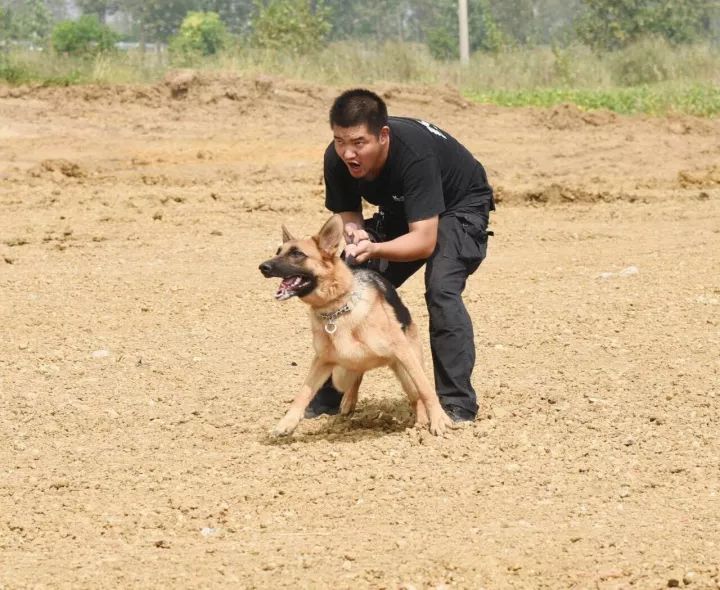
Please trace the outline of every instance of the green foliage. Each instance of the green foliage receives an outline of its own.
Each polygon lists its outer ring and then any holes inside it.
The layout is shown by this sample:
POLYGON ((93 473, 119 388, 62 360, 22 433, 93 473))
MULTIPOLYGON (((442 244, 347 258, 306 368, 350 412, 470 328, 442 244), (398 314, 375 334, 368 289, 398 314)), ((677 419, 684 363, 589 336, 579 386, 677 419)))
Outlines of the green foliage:
POLYGON ((155 83, 165 75, 167 68, 159 65, 157 61, 134 53, 116 52, 100 53, 92 57, 86 56, 76 56, 51 52, 30 51, 26 49, 15 48, 7 51, 0 51, 0 80, 12 84, 40 84, 44 86, 64 86, 80 84, 96 84, 155 83))
MULTIPOLYGON (((456 59, 459 54, 459 40, 457 4, 456 0, 441 0, 434 3, 432 10, 432 18, 433 26, 428 29, 424 40, 427 44, 434 58, 443 60, 456 59)), ((496 52, 508 44, 511 37, 506 34, 496 18, 494 13, 493 4, 490 0, 468 0, 469 39, 471 52, 478 51, 487 51, 496 52)))
MULTIPOLYGON (((425 12, 419 15, 420 22, 432 22, 432 26, 427 28, 424 38, 419 39, 427 44, 431 54, 436 59, 448 61, 459 59, 459 38, 457 4, 456 0, 439 0, 430 6, 427 6, 425 12)), ((472 20, 473 12, 469 10, 470 23, 469 28, 471 36, 470 43, 470 48, 474 50, 473 35, 475 28, 472 20)))
POLYGON ((458 59, 459 55, 459 44, 457 35, 454 35, 449 28, 436 26, 427 32, 427 44, 430 52, 433 57, 440 60, 445 60, 458 59))
POLYGON ((43 0, 27 0, 23 2, 17 2, 0 9, 0 39, 6 39, 28 41, 36 45, 44 42, 51 30, 51 16, 43 0))
POLYGON ((197 0, 193 3, 195 10, 206 12, 214 12, 219 14, 220 18, 225 24, 229 31, 236 34, 245 33, 249 27, 250 18, 254 7, 252 0, 197 0))
POLYGON ((81 81, 76 67, 69 59, 65 58, 58 62, 56 57, 43 52, 24 50, 26 51, 12 51, 0 53, 0 80, 13 85, 32 83, 39 83, 46 86, 51 86, 76 84, 81 81))
POLYGON ((189 11, 195 9, 198 2, 191 0, 119 0, 120 8, 129 15, 134 26, 133 34, 143 43, 147 41, 160 42, 166 42, 172 35, 176 34, 185 16, 189 11))
POLYGON ((598 50, 613 50, 625 47, 648 35, 660 36, 674 43, 687 43, 699 40, 707 29, 711 20, 712 3, 707 0, 583 0, 587 10, 577 27, 578 34, 581 40, 598 50))
POLYGON ((174 57, 187 61, 202 56, 215 55, 227 45, 229 37, 226 27, 216 12, 189 12, 184 19, 176 36, 171 39, 169 48, 174 57))
POLYGON ((252 39, 253 44, 264 49, 269 49, 300 54, 304 54, 319 50, 324 44, 331 27, 328 17, 329 13, 322 0, 315 1, 314 10, 310 0, 268 0, 264 2, 257 0, 256 13, 252 23, 253 32, 252 39))
POLYGON ((610 58, 613 80, 620 85, 632 86, 664 81, 670 76, 670 66, 666 56, 671 55, 672 49, 664 38, 645 38, 629 46, 623 52, 616 52, 610 58))
POLYGON ((118 37, 109 27, 100 23, 96 16, 85 15, 74 21, 63 21, 57 24, 53 30, 51 39, 52 47, 57 52, 77 56, 90 56, 113 50, 118 37))
POLYGON ((562 45, 572 41, 572 24, 579 14, 581 9, 581 0, 514 0, 510 2, 502 0, 486 0, 484 10, 489 13, 494 21, 494 25, 503 36, 504 45, 562 45))
POLYGON ((571 85, 574 81, 574 74, 572 66, 572 48, 561 48, 557 46, 553 46, 551 50, 555 59, 553 66, 553 75, 564 84, 571 85))
POLYGON ((420 40, 411 32, 419 21, 426 23, 428 28, 434 25, 429 17, 434 11, 428 0, 367 0, 363 2, 348 2, 348 0, 325 0, 324 4, 329 10, 329 19, 332 25, 329 35, 330 40, 367 40, 372 39, 378 42, 404 40, 420 40), (412 18, 405 18, 407 14, 412 14, 412 18))
POLYGON ((10 11, 6 8, 0 6, 0 48, 6 41, 6 40, 11 38, 11 33, 13 25, 10 11))
POLYGON ((83 14, 90 15, 95 15, 101 23, 105 23, 105 20, 108 14, 116 11, 118 7, 118 3, 113 0, 75 0, 76 4, 83 14))
POLYGON ((482 35, 481 48, 491 51, 499 51, 506 43, 505 36, 498 25, 491 9, 489 0, 481 0, 479 3, 482 35))
MULTIPOLYGON (((164 42, 177 34, 184 18, 191 11, 217 13, 227 28, 234 33, 243 33, 247 31, 250 18, 253 8, 253 0, 107 0, 111 9, 116 4, 118 10, 129 16, 132 26, 131 36, 142 41, 155 42, 164 42)), ((102 2, 105 0, 82 0, 88 2, 102 2)))
POLYGON ((4 81, 10 84, 16 85, 24 83, 28 80, 26 71, 22 68, 12 63, 4 56, 0 54, 0 80, 4 81))
POLYGON ((654 115, 664 115, 672 113, 681 113, 699 116, 715 116, 720 114, 720 89, 713 85, 692 85, 679 87, 667 86, 642 86, 622 88, 596 89, 543 88, 517 91, 497 90, 468 93, 469 98, 481 102, 513 107, 522 106, 550 107, 565 103, 572 103, 584 109, 604 109, 623 114, 644 113, 654 115))
MULTIPOLYGON (((331 8, 331 40, 362 39, 374 39, 381 42, 392 40, 426 43, 435 57, 446 60, 456 58, 458 54, 458 0, 371 0, 351 3, 346 0, 326 0, 326 5, 331 8)), ((468 0, 470 51, 495 51, 509 45, 549 44, 562 38, 564 43, 570 42, 573 32, 571 24, 580 11, 582 0, 468 0)))

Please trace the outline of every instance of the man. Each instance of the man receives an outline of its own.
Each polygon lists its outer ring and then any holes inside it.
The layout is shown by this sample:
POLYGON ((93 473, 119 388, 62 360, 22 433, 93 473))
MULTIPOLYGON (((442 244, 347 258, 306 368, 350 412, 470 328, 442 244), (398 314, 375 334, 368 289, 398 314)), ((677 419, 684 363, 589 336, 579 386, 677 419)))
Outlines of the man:
MULTIPOLYGON (((345 91, 335 100, 330 111, 330 123, 335 139, 326 150, 324 164, 327 209, 342 216, 347 240, 346 255, 349 263, 374 265, 397 288, 425 263, 425 297, 429 313, 430 340, 436 388, 441 404, 455 422, 475 420, 478 408, 470 378, 476 361, 472 323, 461 297, 468 276, 476 270, 486 255, 488 214, 494 209, 493 194, 482 166, 469 151, 447 133, 428 122, 398 117, 388 117, 386 105, 376 93, 362 89, 345 91), (367 225, 362 216, 362 198, 380 209, 367 225)), ((341 397, 328 381, 316 395, 306 412, 306 417, 337 413, 341 397)))

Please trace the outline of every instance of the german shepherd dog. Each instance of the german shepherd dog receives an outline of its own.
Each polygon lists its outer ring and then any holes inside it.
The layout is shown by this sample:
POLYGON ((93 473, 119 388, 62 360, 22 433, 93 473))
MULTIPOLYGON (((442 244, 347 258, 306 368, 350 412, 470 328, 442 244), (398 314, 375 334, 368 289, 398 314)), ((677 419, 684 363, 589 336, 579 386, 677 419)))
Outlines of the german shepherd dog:
POLYGON ((305 382, 286 414, 271 432, 276 436, 289 435, 296 429, 314 395, 330 376, 336 389, 343 393, 340 408, 341 415, 351 415, 357 402, 358 391, 364 372, 386 365, 393 370, 408 397, 416 418, 416 425, 429 427, 431 434, 440 435, 452 422, 441 406, 437 396, 423 370, 421 346, 416 327, 393 286, 379 274, 365 269, 351 269, 341 258, 344 242, 342 217, 334 215, 324 225, 317 235, 303 239, 294 239, 282 225, 282 243, 274 257, 262 263, 259 268, 265 277, 277 277, 282 279, 274 298, 281 301, 296 296, 309 305, 315 355, 305 382))

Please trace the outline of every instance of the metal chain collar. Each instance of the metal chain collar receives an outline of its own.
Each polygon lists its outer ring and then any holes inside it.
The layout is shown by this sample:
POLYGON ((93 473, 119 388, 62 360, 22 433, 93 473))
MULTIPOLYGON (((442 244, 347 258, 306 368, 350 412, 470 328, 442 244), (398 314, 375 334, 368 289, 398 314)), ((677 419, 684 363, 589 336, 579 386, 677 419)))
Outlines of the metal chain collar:
POLYGON ((345 303, 342 307, 332 312, 318 312, 318 316, 325 321, 324 329, 329 334, 334 334, 337 329, 336 320, 341 316, 351 311, 353 307, 349 304, 352 302, 354 303, 359 296, 354 292, 351 296, 349 301, 345 303))

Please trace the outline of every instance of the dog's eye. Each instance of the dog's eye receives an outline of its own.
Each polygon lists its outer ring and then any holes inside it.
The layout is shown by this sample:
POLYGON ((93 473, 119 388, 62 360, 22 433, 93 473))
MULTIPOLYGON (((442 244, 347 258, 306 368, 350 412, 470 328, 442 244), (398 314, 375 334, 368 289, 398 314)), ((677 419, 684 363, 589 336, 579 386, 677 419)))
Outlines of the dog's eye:
POLYGON ((298 260, 306 258, 306 256, 302 251, 295 249, 294 249, 289 252, 290 256, 298 260))

